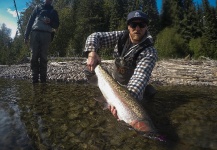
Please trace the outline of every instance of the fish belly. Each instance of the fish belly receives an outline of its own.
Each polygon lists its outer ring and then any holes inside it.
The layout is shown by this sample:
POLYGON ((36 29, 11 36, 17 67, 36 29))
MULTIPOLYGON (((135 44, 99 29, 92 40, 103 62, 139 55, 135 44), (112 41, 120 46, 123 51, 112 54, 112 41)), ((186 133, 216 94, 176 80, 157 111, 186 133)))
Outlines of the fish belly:
MULTIPOLYGON (((98 78, 98 85, 102 93, 105 98, 107 103, 110 105, 115 107, 117 111, 119 119, 124 121, 129 124, 134 120, 136 119, 135 116, 135 114, 128 108, 124 102, 122 97, 119 94, 118 96, 118 91, 115 90, 111 85, 103 76, 96 72, 98 78)), ((96 69, 94 70, 96 71, 96 69)))
POLYGON ((129 94, 122 90, 118 84, 119 83, 114 82, 111 76, 109 76, 106 72, 105 73, 99 64, 95 69, 95 72, 98 79, 98 86, 100 89, 105 99, 108 104, 115 107, 117 111, 118 118, 123 121, 130 125, 135 129, 139 131, 149 132, 153 132, 155 130, 151 120, 146 113, 142 108, 137 101, 132 98, 129 94), (126 97, 125 93, 126 94, 128 95, 126 97), (129 99, 126 98, 128 97, 129 99))

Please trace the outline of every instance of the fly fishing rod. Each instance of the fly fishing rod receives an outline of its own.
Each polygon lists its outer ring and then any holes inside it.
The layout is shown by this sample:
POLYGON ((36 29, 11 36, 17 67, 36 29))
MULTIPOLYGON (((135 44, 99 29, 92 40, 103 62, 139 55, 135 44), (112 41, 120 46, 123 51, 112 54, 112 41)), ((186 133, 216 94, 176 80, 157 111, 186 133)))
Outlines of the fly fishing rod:
POLYGON ((23 36, 24 36, 24 32, 21 24, 19 15, 17 9, 16 3, 15 0, 12 1, 14 1, 14 5, 16 12, 18 20, 17 24, 18 22, 18 26, 20 26, 21 31, 23 36))
MULTIPOLYGON (((24 31, 22 27, 20 19, 19 14, 17 10, 17 8, 15 0, 12 1, 14 1, 14 5, 16 12, 18 20, 17 24, 18 22, 18 27, 19 25, 22 33, 20 34, 23 35, 24 38, 24 31)), ((31 57, 31 53, 26 54, 30 57, 31 57)), ((27 43, 27 49, 29 49, 29 45, 27 43)))

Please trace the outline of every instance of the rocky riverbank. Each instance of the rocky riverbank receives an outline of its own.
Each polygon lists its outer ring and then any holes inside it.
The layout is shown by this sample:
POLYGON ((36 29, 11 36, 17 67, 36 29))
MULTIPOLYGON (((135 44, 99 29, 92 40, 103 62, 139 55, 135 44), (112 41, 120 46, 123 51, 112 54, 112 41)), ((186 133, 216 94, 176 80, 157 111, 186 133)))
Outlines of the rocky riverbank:
MULTIPOLYGON (((206 86, 217 86, 217 61, 211 60, 195 60, 173 59, 163 60, 158 61, 152 73, 150 82, 154 84, 167 85, 183 85, 206 86)), ((85 67, 85 62, 84 64, 85 59, 75 59, 71 58, 66 61, 57 61, 53 60, 48 63, 48 80, 52 81, 63 82, 71 82, 82 83, 87 81, 83 71, 85 67)), ((27 79, 31 79, 31 72, 29 63, 23 63, 25 64, 7 66, 5 65, 0 65, 0 78, 10 78, 27 79)), ((112 61, 103 61, 103 65, 106 67, 111 67, 112 61)))
POLYGON ((179 85, 185 85, 206 86, 217 86, 217 61, 211 60, 195 60, 171 59, 169 60, 164 60, 158 61, 152 73, 152 77, 151 82, 156 82, 160 84, 179 85))

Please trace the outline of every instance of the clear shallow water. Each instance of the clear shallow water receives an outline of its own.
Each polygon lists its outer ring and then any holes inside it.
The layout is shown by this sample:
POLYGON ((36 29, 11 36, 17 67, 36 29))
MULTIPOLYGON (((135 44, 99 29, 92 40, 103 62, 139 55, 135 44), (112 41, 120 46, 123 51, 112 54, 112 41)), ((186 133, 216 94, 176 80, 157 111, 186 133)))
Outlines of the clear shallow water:
POLYGON ((180 86, 174 87, 157 87, 158 92, 154 99, 150 100, 145 106, 159 132, 166 136, 170 140, 169 144, 164 144, 151 140, 145 138, 137 134, 122 123, 116 121, 109 111, 103 110, 101 105, 93 99, 101 95, 100 91, 95 87, 90 87, 84 84, 68 84, 60 83, 38 84, 33 86, 29 81, 0 79, 0 149, 6 150, 11 149, 59 149, 88 149, 92 150, 105 149, 105 150, 120 149, 128 150, 133 149, 139 150, 141 149, 154 150, 175 149, 186 150, 213 150, 217 149, 217 93, 217 87, 184 87, 180 86))

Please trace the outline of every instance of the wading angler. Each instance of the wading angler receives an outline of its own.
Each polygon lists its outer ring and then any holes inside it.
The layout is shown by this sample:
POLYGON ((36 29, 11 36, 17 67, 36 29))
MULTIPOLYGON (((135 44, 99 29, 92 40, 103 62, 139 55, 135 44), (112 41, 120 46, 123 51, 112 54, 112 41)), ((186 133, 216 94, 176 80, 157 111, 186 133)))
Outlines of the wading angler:
POLYGON ((59 26, 59 19, 57 11, 53 8, 52 4, 52 0, 44 0, 44 3, 36 6, 33 11, 29 19, 26 29, 25 34, 25 38, 24 40, 27 45, 29 42, 29 35, 30 37, 30 47, 32 55, 31 58, 32 81, 34 83, 38 83, 39 81, 39 77, 41 83, 45 83, 46 82, 47 74, 47 61, 48 63, 47 56, 47 52, 50 44, 52 40, 52 31, 53 29, 57 29, 59 26))

